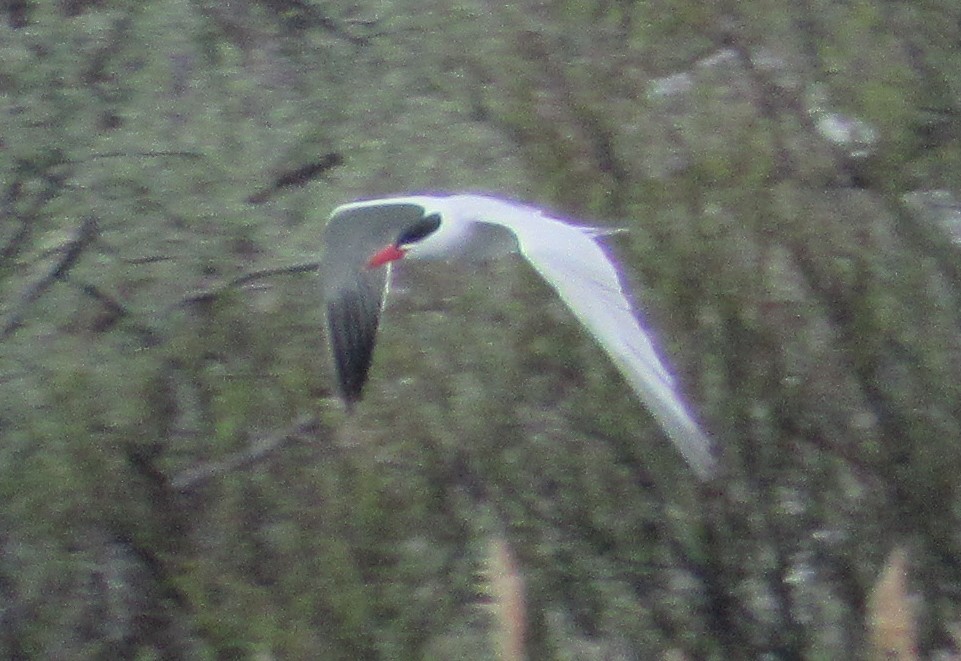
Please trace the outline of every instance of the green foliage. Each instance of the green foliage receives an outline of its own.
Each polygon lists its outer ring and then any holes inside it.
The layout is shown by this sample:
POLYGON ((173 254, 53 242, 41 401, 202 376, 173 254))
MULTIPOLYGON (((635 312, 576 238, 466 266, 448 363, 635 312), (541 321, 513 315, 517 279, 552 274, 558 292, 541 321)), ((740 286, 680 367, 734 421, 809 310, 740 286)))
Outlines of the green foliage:
POLYGON ((926 654, 942 654, 959 617, 957 563, 958 285, 952 246, 932 248, 895 200, 910 185, 957 189, 959 54, 945 27, 961 19, 954 3, 604 2, 519 3, 425 2, 415 14, 396 4, 162 2, 9 3, 0 26, 0 183, 0 603, 0 651, 13 658, 494 658, 482 570, 491 537, 507 540, 524 580, 529 658, 612 658, 776 656, 836 658, 860 651, 864 598, 893 543, 907 543, 925 608, 920 642, 926 654), (232 284, 233 277, 316 260, 323 218, 337 202, 385 193, 463 189, 496 192, 545 204, 564 216, 628 229, 605 240, 695 411, 721 447, 725 473, 715 485, 697 485, 605 358, 544 285, 517 261, 398 272, 366 398, 350 417, 334 401, 318 285, 312 273, 281 273, 232 284), (335 151, 346 164, 257 206, 246 200, 282 173, 335 151), (825 111, 864 121, 880 136, 867 155, 851 155, 816 127, 825 111))

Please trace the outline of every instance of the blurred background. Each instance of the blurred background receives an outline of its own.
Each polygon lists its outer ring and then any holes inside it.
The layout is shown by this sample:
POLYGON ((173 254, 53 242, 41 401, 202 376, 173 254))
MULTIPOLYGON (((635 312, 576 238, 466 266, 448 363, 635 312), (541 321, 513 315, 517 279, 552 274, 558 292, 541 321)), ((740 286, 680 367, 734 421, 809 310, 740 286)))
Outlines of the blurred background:
POLYGON ((7 658, 505 659, 956 658, 961 648, 961 318, 961 6, 952 2, 662 2, 654 0, 327 2, 304 0, 7 0, 0 9, 0 656, 7 658), (366 398, 351 417, 336 400, 317 272, 324 221, 337 204, 365 197, 446 190, 490 193, 538 204, 562 218, 629 230, 604 240, 692 409, 717 444, 723 473, 711 484, 699 484, 598 347, 521 259, 476 265, 407 264, 397 270, 366 398))

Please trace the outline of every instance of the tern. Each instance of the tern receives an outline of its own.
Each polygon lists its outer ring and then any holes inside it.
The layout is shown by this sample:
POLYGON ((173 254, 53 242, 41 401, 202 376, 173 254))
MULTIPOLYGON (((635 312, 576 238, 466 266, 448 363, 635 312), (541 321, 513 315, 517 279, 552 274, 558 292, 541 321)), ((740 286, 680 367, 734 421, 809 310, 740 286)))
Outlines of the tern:
POLYGON ((704 480, 713 475, 715 464, 710 441, 690 415, 665 364, 660 360, 647 333, 642 329, 622 289, 616 268, 596 240, 611 231, 577 225, 552 217, 534 207, 489 196, 461 195, 418 195, 367 200, 341 205, 334 210, 325 229, 322 273, 330 343, 342 397, 350 410, 359 401, 371 365, 378 326, 387 292, 391 264, 401 260, 485 260, 519 252, 546 281, 607 354, 694 471, 704 480))

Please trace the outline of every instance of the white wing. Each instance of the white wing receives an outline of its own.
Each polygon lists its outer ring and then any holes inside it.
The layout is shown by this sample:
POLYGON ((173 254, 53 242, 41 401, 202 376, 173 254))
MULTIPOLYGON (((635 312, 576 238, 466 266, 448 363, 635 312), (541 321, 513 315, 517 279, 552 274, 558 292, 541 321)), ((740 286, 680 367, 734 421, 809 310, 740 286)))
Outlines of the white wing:
POLYGON ((546 216, 537 209, 480 196, 457 196, 450 199, 449 210, 467 220, 496 224, 509 228, 516 234, 520 251, 601 345, 638 395, 670 437, 691 467, 703 478, 709 478, 715 467, 710 441, 692 418, 674 387, 672 377, 658 357, 647 334, 640 326, 622 289, 614 266, 593 237, 598 233, 592 228, 578 227, 546 216))

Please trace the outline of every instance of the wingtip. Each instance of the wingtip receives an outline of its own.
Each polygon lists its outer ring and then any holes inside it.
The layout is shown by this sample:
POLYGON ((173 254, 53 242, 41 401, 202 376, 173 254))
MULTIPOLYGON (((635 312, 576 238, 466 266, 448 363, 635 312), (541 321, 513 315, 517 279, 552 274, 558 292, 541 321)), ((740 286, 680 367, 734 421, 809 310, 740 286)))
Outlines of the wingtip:
POLYGON ((714 480, 718 475, 719 469, 717 460, 710 448, 706 448, 704 452, 696 459, 692 457, 686 457, 688 464, 697 476, 703 482, 709 482, 714 480))
POLYGON ((691 421, 691 426, 687 430, 669 429, 669 434, 687 464, 702 482, 709 482, 717 477, 719 469, 718 461, 715 455, 713 444, 704 432, 691 421))
POLYGON ((354 414, 357 405, 361 399, 361 392, 341 392, 341 399, 344 404, 346 412, 350 415, 354 414))

